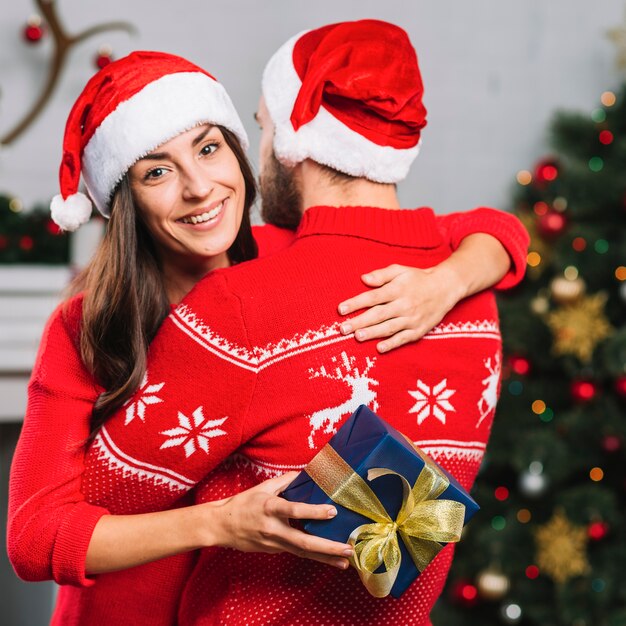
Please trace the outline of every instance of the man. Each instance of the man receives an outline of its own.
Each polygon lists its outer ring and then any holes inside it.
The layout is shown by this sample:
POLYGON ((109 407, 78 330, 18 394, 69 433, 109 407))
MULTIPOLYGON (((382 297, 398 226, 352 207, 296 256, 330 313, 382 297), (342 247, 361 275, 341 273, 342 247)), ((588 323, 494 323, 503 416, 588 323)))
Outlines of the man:
MULTIPOLYGON (((463 300, 422 340, 381 356, 372 342, 354 342, 349 321, 339 316, 334 306, 361 290, 361 274, 393 262, 418 269, 446 286, 454 303, 465 271, 462 255, 452 263, 445 262, 467 233, 513 234, 514 268, 499 285, 514 284, 523 272, 526 238, 512 217, 479 209, 460 225, 453 218, 436 218, 431 209, 401 210, 395 188, 417 154, 426 111, 422 103, 422 86, 415 53, 404 31, 384 22, 369 20, 328 26, 294 37, 277 52, 266 68, 258 117, 263 130, 261 175, 265 218, 290 227, 299 224, 294 243, 280 254, 209 275, 172 313, 152 343, 146 383, 129 404, 142 402, 142 394, 158 388, 158 396, 143 403, 145 419, 123 423, 127 406, 101 430, 90 454, 87 481, 103 464, 119 470, 120 489, 133 490, 132 475, 140 484, 133 494, 135 510, 152 510, 171 503, 213 471, 198 488, 197 501, 213 501, 291 469, 302 469, 358 406, 365 403, 418 444, 455 475, 466 489, 471 487, 483 454, 493 417, 500 374, 500 336, 493 294, 479 291, 499 278, 490 275, 491 259, 506 253, 494 239, 485 234, 485 273, 463 300)), ((399 600, 370 598, 354 571, 340 571, 286 554, 264 555, 221 549, 203 550, 181 601, 180 624, 424 624, 443 585, 453 554, 448 546, 399 600)))

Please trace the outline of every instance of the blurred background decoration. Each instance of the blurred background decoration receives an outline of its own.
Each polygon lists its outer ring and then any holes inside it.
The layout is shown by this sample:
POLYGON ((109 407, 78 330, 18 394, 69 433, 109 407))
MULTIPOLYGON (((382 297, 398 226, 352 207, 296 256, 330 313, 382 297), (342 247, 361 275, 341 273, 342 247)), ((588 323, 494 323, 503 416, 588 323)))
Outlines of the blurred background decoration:
MULTIPOLYGON (((626 624, 626 586, 623 581, 626 547, 626 84, 598 95, 597 106, 587 113, 558 112, 550 127, 551 151, 528 170, 519 171, 514 196, 515 211, 532 234, 527 278, 517 289, 499 299, 505 355, 501 396, 488 449, 473 494, 482 507, 480 518, 468 527, 459 546, 445 594, 440 601, 432 622, 438 626, 514 624, 533 626, 616 626, 626 624)), ((611 30, 619 49, 618 62, 623 66, 626 28, 611 30)))

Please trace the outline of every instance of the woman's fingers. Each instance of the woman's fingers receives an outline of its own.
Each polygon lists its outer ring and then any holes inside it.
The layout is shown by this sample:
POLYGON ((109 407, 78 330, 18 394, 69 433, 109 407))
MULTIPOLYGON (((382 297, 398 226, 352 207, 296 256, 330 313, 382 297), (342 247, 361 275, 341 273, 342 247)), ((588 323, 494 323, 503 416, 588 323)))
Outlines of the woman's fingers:
POLYGON ((374 306, 387 303, 394 298, 395 291, 389 285, 385 285, 376 289, 369 289, 339 304, 338 310, 341 315, 346 315, 361 309, 367 309, 374 306))
POLYGON ((289 471, 279 476, 268 479, 258 485, 254 488, 265 493, 276 495, 283 492, 291 483, 298 476, 299 472, 295 471, 289 471))
POLYGON ((419 331, 414 329, 406 329, 408 330, 403 330, 380 342, 376 346, 378 351, 382 353, 388 352, 404 345, 420 339, 425 333, 419 331))
POLYGON ((353 555, 353 548, 348 544, 333 541, 312 535, 284 524, 281 528, 281 534, 277 538, 279 542, 283 544, 284 549, 298 556, 309 558, 313 554, 337 558, 347 558, 353 555))
POLYGON ((369 272, 361 276, 364 283, 371 287, 379 287, 389 282, 407 270, 407 266, 403 266, 398 264, 392 264, 392 265, 369 272))
POLYGON ((265 504, 265 510, 267 514, 273 517, 278 517, 286 519, 313 519, 318 520, 331 519, 337 515, 337 509, 331 505, 315 505, 304 503, 288 501, 279 497, 268 498, 265 504))

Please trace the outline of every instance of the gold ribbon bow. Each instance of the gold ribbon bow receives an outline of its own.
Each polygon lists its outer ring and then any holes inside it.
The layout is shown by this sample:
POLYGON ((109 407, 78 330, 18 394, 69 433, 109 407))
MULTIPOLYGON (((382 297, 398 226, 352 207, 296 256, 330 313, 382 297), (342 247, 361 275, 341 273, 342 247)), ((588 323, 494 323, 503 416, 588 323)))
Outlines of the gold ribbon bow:
POLYGON ((465 505, 455 501, 437 499, 449 486, 449 480, 442 475, 430 459, 417 450, 426 463, 412 488, 406 478, 394 471, 382 468, 373 468, 368 471, 368 481, 386 475, 395 475, 402 481, 403 491, 402 505, 395 520, 391 518, 378 498, 369 486, 331 446, 326 444, 304 470, 335 503, 371 519, 374 523, 364 524, 354 529, 347 541, 354 546, 355 554, 350 560, 370 594, 376 597, 384 597, 389 594, 400 570, 401 556, 398 533, 402 539, 417 568, 421 572, 443 547, 440 542, 456 542, 460 540, 465 514, 465 505), (383 563, 386 571, 375 573, 383 563))

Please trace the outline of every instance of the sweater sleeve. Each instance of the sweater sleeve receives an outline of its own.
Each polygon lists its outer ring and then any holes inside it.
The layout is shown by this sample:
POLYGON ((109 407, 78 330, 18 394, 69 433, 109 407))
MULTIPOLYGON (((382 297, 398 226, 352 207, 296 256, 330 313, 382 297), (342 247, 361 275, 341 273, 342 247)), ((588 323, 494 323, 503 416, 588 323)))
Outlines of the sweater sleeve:
POLYGON ((261 258, 282 250, 290 245, 295 240, 295 232, 287 229, 277 227, 270 224, 256 225, 252 227, 252 233, 258 247, 258 256, 261 258))
POLYGON ((445 231, 453 250, 457 249, 463 239, 469 235, 477 233, 489 234, 497 239, 509 254, 511 261, 511 267, 507 273, 493 288, 503 290, 516 286, 523 279, 526 269, 526 259, 530 238, 525 228, 517 217, 507 212, 490 208, 482 207, 469 211, 438 216, 439 226, 445 231))
POLYGON ((146 375, 141 386, 123 407, 111 415, 96 437, 87 454, 85 481, 97 482, 105 474, 108 488, 101 491, 95 503, 105 506, 114 514, 149 512, 169 507, 240 446, 243 426, 256 380, 256 357, 249 345, 242 317, 239 299, 230 292, 223 271, 217 270, 199 282, 183 301, 165 320, 150 346, 146 375))
POLYGON ((59 307, 52 315, 44 331, 34 369, 29 383, 27 409, 21 433, 13 459, 10 479, 7 542, 8 555, 17 574, 25 580, 34 581, 53 579, 60 584, 91 585, 94 581, 85 576, 86 553, 96 522, 109 511, 85 501, 80 491, 81 477, 84 467, 84 448, 82 444, 89 434, 89 419, 98 391, 90 376, 83 366, 63 309, 59 307))

